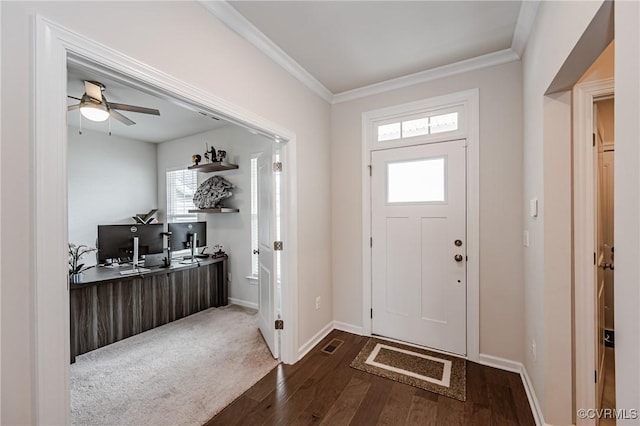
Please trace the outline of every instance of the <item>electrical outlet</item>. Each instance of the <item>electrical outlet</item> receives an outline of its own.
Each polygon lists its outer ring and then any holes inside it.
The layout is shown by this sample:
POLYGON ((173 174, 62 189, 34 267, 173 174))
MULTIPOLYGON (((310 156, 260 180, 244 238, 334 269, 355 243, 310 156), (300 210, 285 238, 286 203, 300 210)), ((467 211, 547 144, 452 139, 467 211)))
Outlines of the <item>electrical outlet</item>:
POLYGON ((532 340, 532 344, 531 347, 532 351, 532 355, 533 361, 536 361, 537 357, 537 349, 535 340, 532 340))
POLYGON ((317 311, 320 307, 321 297, 319 296, 317 298, 316 296, 315 302, 315 306, 317 311))

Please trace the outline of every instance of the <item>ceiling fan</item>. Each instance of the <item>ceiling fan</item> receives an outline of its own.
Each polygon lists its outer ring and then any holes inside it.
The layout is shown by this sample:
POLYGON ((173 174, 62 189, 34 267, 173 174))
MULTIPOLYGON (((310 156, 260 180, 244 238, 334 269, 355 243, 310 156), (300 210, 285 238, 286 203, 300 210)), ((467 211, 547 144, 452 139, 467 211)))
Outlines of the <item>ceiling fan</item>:
POLYGON ((85 91, 81 98, 70 96, 67 97, 81 101, 77 104, 68 106, 68 111, 79 109, 82 115, 86 118, 93 121, 105 121, 110 117, 119 121, 128 126, 136 124, 136 123, 115 110, 127 111, 139 113, 155 115, 160 116, 159 110, 155 109, 118 103, 108 102, 103 93, 106 88, 102 83, 94 81, 84 81, 85 91))

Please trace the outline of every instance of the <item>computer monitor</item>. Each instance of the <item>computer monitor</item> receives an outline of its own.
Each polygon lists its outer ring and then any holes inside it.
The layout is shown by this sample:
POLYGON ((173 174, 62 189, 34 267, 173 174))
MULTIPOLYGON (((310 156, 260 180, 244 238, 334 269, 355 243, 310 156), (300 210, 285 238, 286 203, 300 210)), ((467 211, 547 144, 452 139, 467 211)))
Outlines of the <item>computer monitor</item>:
POLYGON ((168 230, 171 234, 171 250, 176 251, 180 250, 191 249, 191 237, 193 234, 197 234, 197 240, 195 244, 195 249, 206 246, 207 238, 206 231, 207 225, 206 227, 207 222, 201 221, 203 222, 196 222, 168 223, 168 230))
POLYGON ((133 238, 138 236, 139 246, 139 255, 145 255, 163 252, 163 224, 136 224, 134 225, 98 225, 98 262, 103 263, 108 259, 131 259, 133 255, 133 238))

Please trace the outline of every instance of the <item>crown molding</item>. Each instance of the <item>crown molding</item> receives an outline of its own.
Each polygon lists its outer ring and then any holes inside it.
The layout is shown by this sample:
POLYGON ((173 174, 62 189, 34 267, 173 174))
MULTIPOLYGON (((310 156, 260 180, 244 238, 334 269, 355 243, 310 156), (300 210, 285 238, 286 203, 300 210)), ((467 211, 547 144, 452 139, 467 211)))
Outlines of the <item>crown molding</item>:
POLYGON ((522 2, 512 42, 511 49, 517 53, 520 58, 523 55, 534 23, 540 1, 541 0, 524 0, 522 2))
MULTIPOLYGON (((519 60, 521 56, 513 47, 473 58, 366 86, 335 94, 328 89, 234 8, 226 0, 199 0, 200 4, 223 23, 266 55, 324 100, 332 104, 345 102, 409 86, 492 66, 498 65, 519 60)), ((524 50, 538 6, 539 0, 524 0, 520 12, 512 45, 524 50)))
POLYGON ((333 98, 333 93, 329 90, 306 70, 249 21, 226 1, 212 0, 199 0, 199 3, 228 27, 245 39, 283 68, 307 87, 327 102, 331 103, 333 98))
POLYGON ((479 69, 516 61, 520 59, 519 55, 510 48, 499 51, 420 72, 389 80, 340 93, 333 96, 333 104, 345 102, 370 96, 393 90, 410 86, 479 69))

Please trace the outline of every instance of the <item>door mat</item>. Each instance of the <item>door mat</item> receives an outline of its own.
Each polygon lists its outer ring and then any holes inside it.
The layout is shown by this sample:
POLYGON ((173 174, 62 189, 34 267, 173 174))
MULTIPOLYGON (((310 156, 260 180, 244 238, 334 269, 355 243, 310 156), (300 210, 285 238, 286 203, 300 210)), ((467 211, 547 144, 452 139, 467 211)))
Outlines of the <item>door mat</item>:
POLYGON ((406 384, 462 401, 466 401, 466 360, 456 357, 384 340, 370 338, 358 355, 350 365, 353 368, 406 384))

